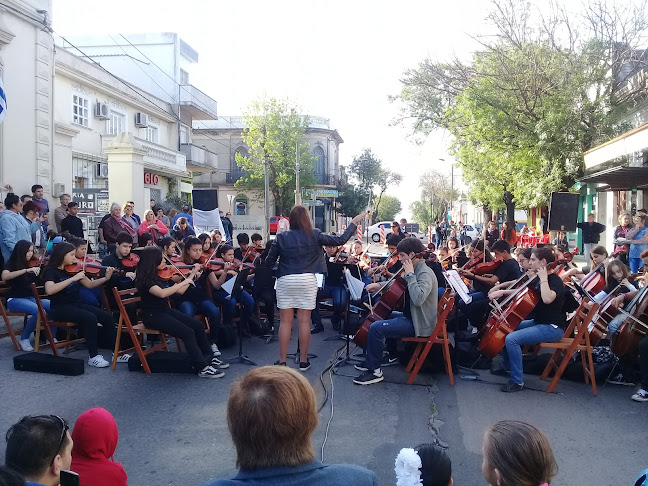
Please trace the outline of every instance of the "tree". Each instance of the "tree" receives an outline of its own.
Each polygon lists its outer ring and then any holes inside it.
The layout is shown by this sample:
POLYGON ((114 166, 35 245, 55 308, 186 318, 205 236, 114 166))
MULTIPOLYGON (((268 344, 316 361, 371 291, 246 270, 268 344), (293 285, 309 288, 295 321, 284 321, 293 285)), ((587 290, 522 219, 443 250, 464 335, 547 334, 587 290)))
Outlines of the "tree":
POLYGON ((310 153, 309 144, 304 139, 305 130, 309 123, 308 117, 301 117, 297 108, 288 101, 274 98, 263 98, 252 103, 245 112, 243 120, 247 127, 241 135, 249 150, 249 157, 236 153, 236 164, 245 172, 244 176, 236 182, 235 187, 249 189, 257 193, 261 200, 264 196, 265 179, 263 162, 268 161, 269 188, 278 213, 283 212, 288 213, 294 202, 294 193, 296 186, 296 148, 299 140, 300 162, 300 184, 302 188, 312 187, 315 183, 314 173, 314 158, 310 153))
POLYGON ((515 203, 527 208, 546 203, 551 192, 570 188, 583 169, 583 152, 627 129, 619 120, 641 87, 625 86, 633 70, 625 68, 646 64, 644 51, 639 49, 648 29, 648 17, 645 0, 622 5, 600 0, 589 1, 579 15, 574 15, 559 4, 553 2, 547 15, 533 9, 530 3, 513 0, 495 0, 488 19, 496 30, 496 35, 477 39, 481 47, 468 64, 455 57, 446 63, 427 58, 415 69, 406 70, 402 80, 403 88, 397 99, 401 104, 401 112, 396 123, 411 123, 416 142, 438 128, 449 130, 454 137, 452 152, 463 169, 464 178, 471 186, 469 197, 490 209, 506 207, 508 219, 513 220, 515 203))
POLYGON ((384 194, 381 198, 377 208, 377 212, 382 220, 394 220, 396 216, 401 210, 402 208, 400 200, 396 197, 389 195, 384 194))
MULTIPOLYGON (((383 207, 382 202, 383 195, 388 188, 400 185, 403 179, 402 175, 387 169, 381 169, 376 183, 378 191, 378 196, 375 201, 373 216, 374 220, 385 220, 393 219, 393 217, 389 217, 381 212, 381 208, 383 207)), ((399 204, 399 208, 396 212, 400 211, 400 201, 399 204)))
POLYGON ((441 221, 446 219, 452 201, 456 200, 458 196, 458 191, 452 189, 450 182, 447 175, 435 170, 429 170, 422 175, 419 184, 421 191, 421 200, 413 202, 410 207, 415 221, 421 224, 431 225, 437 220, 441 221))
POLYGON ((370 196, 369 192, 353 185, 349 183, 341 183, 338 188, 339 192, 339 195, 337 199, 338 209, 343 216, 352 217, 366 210, 369 202, 370 196))

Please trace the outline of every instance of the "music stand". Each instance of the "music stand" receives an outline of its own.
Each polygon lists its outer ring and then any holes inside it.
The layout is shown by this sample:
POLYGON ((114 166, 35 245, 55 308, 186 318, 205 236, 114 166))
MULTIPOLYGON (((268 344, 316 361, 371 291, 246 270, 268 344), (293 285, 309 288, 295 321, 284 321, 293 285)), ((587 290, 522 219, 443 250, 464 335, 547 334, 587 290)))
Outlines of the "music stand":
POLYGON ((231 297, 235 298, 241 308, 238 327, 239 349, 237 356, 228 359, 225 361, 243 363, 255 366, 257 364, 243 354, 243 324, 241 316, 242 316, 242 295, 244 286, 247 281, 247 279, 249 272, 249 268, 242 268, 239 272, 237 276, 231 293, 231 297))
MULTIPOLYGON (((327 262, 328 275, 325 278, 330 282, 338 281, 338 285, 336 287, 341 289, 340 292, 347 292, 344 282, 344 275, 343 271, 346 265, 342 263, 331 263, 327 262)), ((340 316, 341 320, 340 324, 340 328, 337 335, 327 337, 322 340, 325 341, 344 340, 343 328, 347 321, 343 316, 340 316)), ((335 315, 335 307, 332 303, 333 312, 335 315)), ((347 310, 349 304, 347 298, 347 310)), ((320 305, 318 301, 316 305, 320 305)), ((348 311, 344 313, 348 315, 348 311)))
MULTIPOLYGON (((254 287, 256 296, 261 297, 263 293, 271 290, 274 294, 274 281, 273 277, 274 271, 270 268, 262 266, 257 266, 255 270, 254 287)), ((258 336, 262 339, 266 340, 266 344, 269 344, 276 339, 276 324, 275 324, 272 331, 262 336, 258 336)), ((269 316, 269 312, 274 313, 276 300, 276 296, 272 300, 272 309, 266 309, 266 317, 269 316)))

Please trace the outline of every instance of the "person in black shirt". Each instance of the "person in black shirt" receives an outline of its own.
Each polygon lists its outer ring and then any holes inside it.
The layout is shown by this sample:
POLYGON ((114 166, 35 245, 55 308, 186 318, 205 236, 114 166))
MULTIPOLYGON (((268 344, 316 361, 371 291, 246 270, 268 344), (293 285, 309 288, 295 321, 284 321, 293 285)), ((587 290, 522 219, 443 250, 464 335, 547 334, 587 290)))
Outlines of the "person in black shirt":
POLYGON ((84 239, 84 235, 83 226, 82 220, 77 216, 79 210, 78 203, 74 202, 70 202, 68 205, 68 215, 61 222, 61 232, 67 231, 73 236, 79 238, 84 239))
MULTIPOLYGON (((533 311, 533 319, 523 320, 518 326, 516 330, 508 334, 505 339, 506 345, 502 351, 503 359, 502 368, 493 372, 502 375, 507 374, 506 368, 510 368, 510 375, 509 382, 501 387, 502 392, 516 392, 524 389, 522 357, 522 346, 534 345, 543 342, 559 342, 563 336, 566 323, 565 314, 563 310, 564 288, 561 278, 546 268, 548 264, 553 262, 555 257, 552 247, 533 248, 530 263, 530 272, 534 274, 531 287, 539 293, 540 298, 533 311)), ((490 295, 493 300, 516 291, 514 290, 499 290, 490 295)))
POLYGON ((334 330, 340 330, 343 311, 346 308, 349 297, 349 293, 343 284, 344 275, 342 263, 334 263, 330 261, 338 252, 338 246, 325 246, 326 258, 326 273, 323 288, 318 291, 316 308, 311 312, 311 319, 314 325, 311 329, 311 334, 322 332, 324 330, 319 309, 319 304, 322 299, 331 298, 333 305, 333 314, 331 321, 334 330))
POLYGON ((69 265, 75 263, 75 248, 70 242, 61 242, 54 249, 44 273, 45 289, 46 294, 50 296, 50 315, 53 321, 62 321, 75 322, 81 327, 85 337, 89 353, 88 365, 95 367, 107 367, 111 364, 98 353, 97 345, 98 339, 98 323, 102 324, 101 331, 105 340, 115 342, 115 323, 110 313, 98 308, 81 302, 79 287, 94 288, 108 281, 112 275, 114 269, 108 268, 104 277, 93 280, 88 279, 83 271, 71 276, 64 269, 65 265, 69 265))
MULTIPOLYGON (((102 299, 100 289, 97 287, 91 288, 80 287, 79 289, 81 301, 82 302, 95 307, 99 307, 102 299)), ((79 262, 86 260, 87 248, 87 242, 81 238, 71 237, 69 241, 75 248, 75 259, 79 262)))
POLYGON ((236 237, 239 247, 234 250, 234 258, 242 261, 248 252, 250 239, 247 233, 239 233, 236 237))
MULTIPOLYGON (((24 312, 29 316, 19 340, 19 345, 23 351, 34 351, 29 339, 36 328, 38 308, 30 286, 36 282, 41 269, 40 265, 30 267, 28 263, 34 255, 34 246, 30 240, 18 240, 1 275, 2 279, 10 287, 7 297, 7 307, 10 312, 24 312)), ((42 299, 43 308, 48 312, 50 307, 50 300, 42 299)))

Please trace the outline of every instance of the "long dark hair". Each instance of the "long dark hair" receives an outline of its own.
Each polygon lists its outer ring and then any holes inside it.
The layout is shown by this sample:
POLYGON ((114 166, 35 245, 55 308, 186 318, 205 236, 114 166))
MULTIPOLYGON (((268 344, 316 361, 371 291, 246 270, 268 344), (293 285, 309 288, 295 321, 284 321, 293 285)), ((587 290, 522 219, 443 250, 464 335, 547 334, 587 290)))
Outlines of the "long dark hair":
POLYGON ((312 225, 308 211, 304 206, 298 205, 293 207, 289 215, 290 230, 302 230, 306 235, 310 237, 312 235, 313 231, 312 225))
POLYGON ((421 478, 423 486, 447 486, 452 476, 451 465, 451 461, 445 451, 431 443, 427 443, 417 446, 415 449, 421 460, 422 465, 420 469, 421 473, 421 478))
POLYGON ((67 254, 76 250, 75 246, 68 242, 59 242, 54 248, 50 256, 49 261, 47 267, 52 268, 57 268, 63 264, 64 258, 67 254))
POLYGON ((154 246, 148 246, 143 249, 140 255, 140 259, 137 267, 136 278, 136 286, 140 292, 146 291, 154 285, 158 285, 160 281, 157 270, 158 265, 161 263, 163 257, 161 248, 154 246))
POLYGON ((202 243, 199 238, 194 237, 190 237, 186 240, 182 255, 183 263, 188 264, 193 264, 195 263, 189 254, 190 247, 197 245, 201 246, 201 252, 202 250, 202 243))
POLYGON ((28 267, 28 263, 26 258, 26 254, 33 245, 32 241, 24 240, 19 240, 16 244, 13 250, 9 259, 6 264, 6 269, 9 269, 13 271, 24 269, 28 267))
POLYGON ((507 228, 503 229, 504 233, 504 239, 508 240, 512 237, 514 233, 514 229, 513 225, 509 222, 505 221, 507 228))

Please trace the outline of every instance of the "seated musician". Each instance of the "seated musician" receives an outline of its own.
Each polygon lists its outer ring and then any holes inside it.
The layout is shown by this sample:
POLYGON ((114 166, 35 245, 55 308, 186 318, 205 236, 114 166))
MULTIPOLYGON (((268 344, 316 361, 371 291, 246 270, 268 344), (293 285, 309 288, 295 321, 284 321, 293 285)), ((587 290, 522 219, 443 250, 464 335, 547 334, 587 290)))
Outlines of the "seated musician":
MULTIPOLYGON (((532 248, 528 247, 528 248, 517 247, 514 252, 515 258, 517 261, 521 272, 518 277, 527 272, 530 268, 530 260, 532 248)), ((508 281, 503 281, 493 286, 489 292, 489 300, 490 298, 490 294, 500 289, 503 289, 511 285, 515 280, 510 280, 508 281)))
MULTIPOLYGON (((185 314, 192 317, 198 314, 203 315, 209 319, 211 347, 214 356, 220 356, 221 354, 216 343, 218 335, 218 329, 221 324, 221 314, 219 309, 209 297, 208 288, 211 270, 206 268, 196 274, 194 281, 194 285, 188 287, 183 294, 178 294, 175 299, 179 310, 185 314)), ((186 265, 194 265, 200 262, 203 251, 203 244, 198 238, 190 237, 185 243, 185 248, 183 252, 183 263, 186 265)), ((225 368, 229 365, 227 362, 219 368, 225 368)))
MULTIPOLYGON (((387 280, 397 273, 403 265, 397 257, 397 245, 402 239, 399 235, 391 234, 386 237, 386 242, 389 255, 393 255, 393 258, 388 257, 385 262, 377 267, 368 269, 367 273, 370 277, 375 275, 380 279, 387 280)), ((378 289, 380 285, 366 289, 368 292, 372 292, 378 289)))
POLYGON ((254 233, 250 236, 253 248, 259 252, 261 252, 264 250, 263 239, 260 233, 254 233))
MULTIPOLYGON (((592 248, 589 256, 590 260, 590 266, 584 266, 581 271, 577 268, 573 268, 563 274, 562 279, 568 282, 573 275, 577 280, 581 280, 588 276, 592 269, 601 263, 605 263, 605 262, 609 255, 605 247, 599 245, 592 248)), ((605 265, 601 265, 601 267, 597 270, 601 275, 605 276, 605 265)))
POLYGON ((223 240, 222 234, 219 230, 215 229, 211 232, 210 236, 212 244, 213 249, 214 248, 220 244, 223 240))
POLYGON ((369 331, 366 359, 364 363, 355 367, 364 373, 354 379, 354 383, 361 385, 368 385, 380 382, 384 379, 381 367, 385 338, 393 338, 415 336, 430 336, 436 325, 438 300, 437 281, 433 271, 426 265, 424 260, 416 255, 426 250, 420 240, 415 238, 406 238, 398 243, 397 249, 404 273, 402 277, 407 284, 402 312, 392 312, 387 320, 380 320, 371 324, 369 331))
POLYGON ((234 250, 234 258, 238 260, 243 261, 244 257, 248 256, 248 251, 250 247, 249 242, 250 244, 250 239, 247 233, 238 233, 236 237, 239 247, 234 250))
POLYGON ((214 249, 212 249, 210 236, 206 233, 202 233, 196 237, 201 241, 203 254, 204 253, 206 253, 210 256, 213 250, 214 249))
MULTIPOLYGON (((509 382, 501 387, 502 392, 516 392, 524 389, 522 353, 522 346, 533 345, 543 342, 553 342, 560 341, 563 336, 566 325, 565 311, 563 311, 564 287, 562 280, 551 270, 547 270, 546 266, 554 261, 555 256, 552 248, 548 247, 533 248, 530 260, 531 271, 537 279, 530 286, 539 292, 540 299, 532 311, 534 318, 524 320, 518 325, 517 329, 506 336, 505 347, 502 351, 503 359, 501 368, 492 372, 504 376, 508 375, 510 370, 509 382)), ((495 299, 518 291, 501 289, 492 293, 489 297, 495 299)))
MULTIPOLYGON (((92 288, 80 287, 79 291, 80 293, 81 302, 92 306, 99 307, 101 302, 101 292, 98 287, 92 288)), ((77 262, 82 262, 87 259, 86 255, 87 251, 87 243, 84 239, 73 237, 71 237, 68 241, 75 246, 75 258, 77 262)), ((91 259, 87 261, 93 261, 91 259)))
POLYGON ((167 236, 158 240, 157 244, 162 251, 163 255, 163 259, 168 263, 168 259, 177 255, 177 249, 176 242, 172 237, 167 236))
MULTIPOLYGON (((136 275, 136 267, 128 267, 124 265, 123 259, 129 257, 131 253, 133 242, 133 238, 128 232, 119 232, 116 237, 116 243, 115 251, 104 257, 102 261, 102 266, 110 266, 122 272, 114 272, 109 280, 104 284, 106 297, 111 310, 117 310, 118 308, 112 289, 125 290, 135 287, 134 282, 136 275)), ((133 324, 137 323, 137 303, 130 303, 125 306, 126 311, 130 319, 133 324)))
POLYGON ((362 280, 367 284, 371 282, 368 276, 365 272, 370 268, 371 264, 370 258, 366 254, 363 249, 363 245, 361 240, 355 240, 352 245, 350 257, 346 259, 348 264, 356 264, 359 266, 362 273, 362 280))
POLYGON ((498 240, 490 247, 496 259, 501 260, 500 264, 492 273, 481 275, 476 275, 468 271, 461 274, 473 282, 473 288, 478 292, 470 294, 474 297, 471 303, 461 305, 460 308, 469 321, 471 325, 479 329, 485 324, 488 313, 490 309, 488 295, 493 286, 503 282, 512 282, 516 280, 521 276, 520 267, 517 261, 510 253, 511 247, 505 240, 498 240), (484 290, 486 290, 486 295, 482 298, 484 290))
POLYGON ((313 325, 311 329, 311 334, 320 333, 324 330, 319 309, 319 304, 322 299, 331 298, 333 302, 333 314, 331 321, 334 330, 340 331, 343 311, 346 307, 349 297, 348 291, 343 284, 342 262, 337 262, 337 256, 341 247, 333 246, 325 246, 326 266, 324 284, 322 289, 318 291, 316 305, 311 314, 311 318, 313 325))
MULTIPOLYGON (((219 282, 224 278, 223 282, 216 285, 213 281, 212 284, 216 290, 212 295, 214 302, 222 307, 224 325, 231 325, 235 316, 237 302, 236 298, 232 297, 227 291, 221 288, 222 283, 238 276, 238 270, 232 267, 214 271, 215 275, 219 282)), ((241 306, 242 310, 240 323, 243 327, 243 329, 247 329, 249 320, 254 310, 254 300, 248 292, 243 290, 241 297, 241 306)), ((220 246, 217 256, 227 263, 234 263, 234 250, 232 246, 225 244, 220 246)))
POLYGON ((180 231, 173 231, 171 236, 176 244, 177 251, 181 252, 183 250, 184 246, 184 239, 185 241, 184 234, 180 231))
MULTIPOLYGON (((636 288, 630 288, 625 284, 618 289, 621 294, 614 298, 612 302, 612 305, 617 308, 624 308, 627 312, 631 311, 625 307, 630 303, 639 292, 636 288)), ((625 313, 621 313, 608 322, 608 332, 610 340, 612 340, 619 327, 627 319, 627 315, 625 313)), ((628 280, 629 273, 627 268, 624 264, 625 269, 622 267, 619 271, 615 272, 617 282, 619 277, 623 277, 621 281, 623 283, 623 279, 628 280)), ((640 254, 642 260, 645 265, 648 265, 648 250, 646 250, 640 254)), ((608 266, 614 270, 616 261, 612 261, 608 266)), ((614 285, 613 282, 609 282, 605 290, 605 291, 609 292, 610 284, 614 285)), ((648 283, 645 283, 644 288, 648 287, 648 283)), ((610 272, 610 276, 615 277, 610 272)))

